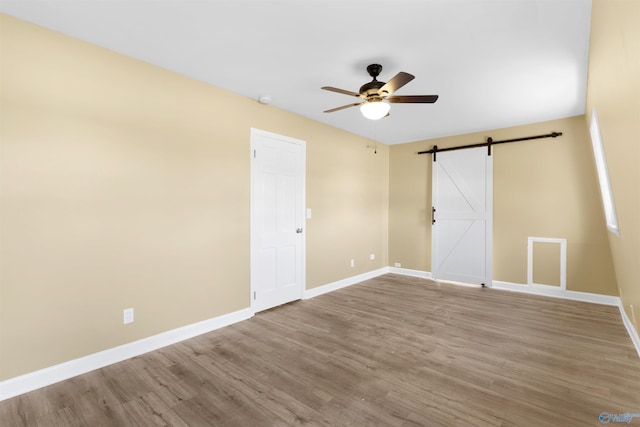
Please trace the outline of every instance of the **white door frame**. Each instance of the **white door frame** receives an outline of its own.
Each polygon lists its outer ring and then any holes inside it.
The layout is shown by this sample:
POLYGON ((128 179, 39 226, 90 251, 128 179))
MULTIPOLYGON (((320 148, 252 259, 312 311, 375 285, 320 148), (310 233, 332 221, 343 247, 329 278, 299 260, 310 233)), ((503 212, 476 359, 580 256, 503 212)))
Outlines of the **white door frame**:
MULTIPOLYGON (((493 225, 493 156, 486 151, 484 155, 486 161, 485 166, 485 212, 486 216, 485 231, 485 280, 482 282, 488 287, 492 286, 492 247, 493 240, 492 235, 493 225)), ((436 256, 437 246, 436 241, 439 230, 432 226, 432 231, 431 235, 432 241, 432 250, 431 257, 432 273, 435 280, 439 279, 436 269, 436 256)), ((435 208, 437 187, 436 166, 439 157, 446 155, 448 153, 433 153, 437 156, 432 169, 432 204, 435 208)), ((470 148, 476 150, 487 150, 486 147, 470 148)), ((433 213, 436 223, 438 218, 437 210, 433 213)), ((446 277, 440 280, 447 281, 446 277)))
POLYGON ((256 291, 255 287, 256 261, 255 252, 257 249, 256 237, 254 233, 256 217, 253 204, 254 196, 254 178, 256 174, 257 165, 253 160, 256 155, 256 136, 264 136, 278 140, 284 143, 296 144, 302 148, 302 187, 301 191, 302 205, 300 214, 302 219, 302 226, 303 230, 301 234, 302 242, 300 265, 302 269, 299 294, 301 300, 306 286, 306 222, 304 212, 306 204, 306 142, 301 140, 258 129, 254 128, 250 128, 250 161, 251 165, 250 194, 250 224, 251 228, 250 235, 250 306, 252 313, 256 312, 255 300, 254 296, 256 291))

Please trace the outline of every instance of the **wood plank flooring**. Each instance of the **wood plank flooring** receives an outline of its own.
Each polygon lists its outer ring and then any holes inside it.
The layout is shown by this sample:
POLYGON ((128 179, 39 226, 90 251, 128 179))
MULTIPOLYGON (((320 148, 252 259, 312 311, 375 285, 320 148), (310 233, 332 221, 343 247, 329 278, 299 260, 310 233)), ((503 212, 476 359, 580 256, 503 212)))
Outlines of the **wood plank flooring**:
MULTIPOLYGON (((0 425, 5 426, 274 426, 598 426, 600 413, 640 413, 640 360, 623 325, 617 308, 480 288, 463 287, 389 274, 309 300, 300 301, 257 314, 254 318, 0 403, 0 425)), ((628 425, 640 425, 638 417, 628 425)))

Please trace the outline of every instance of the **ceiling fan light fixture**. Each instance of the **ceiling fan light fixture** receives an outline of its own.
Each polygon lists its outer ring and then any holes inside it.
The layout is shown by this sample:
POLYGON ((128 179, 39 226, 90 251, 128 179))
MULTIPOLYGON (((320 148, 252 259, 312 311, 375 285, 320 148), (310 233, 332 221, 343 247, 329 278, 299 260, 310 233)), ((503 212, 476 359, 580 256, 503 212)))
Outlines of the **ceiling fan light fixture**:
POLYGON ((377 120, 382 118, 386 116, 389 112, 390 108, 390 104, 383 100, 374 100, 363 103, 361 106, 360 110, 364 117, 371 120, 377 120))

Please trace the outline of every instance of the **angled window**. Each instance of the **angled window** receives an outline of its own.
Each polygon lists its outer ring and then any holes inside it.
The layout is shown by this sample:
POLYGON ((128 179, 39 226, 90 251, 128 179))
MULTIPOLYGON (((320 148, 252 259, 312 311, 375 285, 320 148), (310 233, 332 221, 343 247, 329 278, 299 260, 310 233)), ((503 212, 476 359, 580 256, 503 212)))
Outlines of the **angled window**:
POLYGON ((619 236, 619 230, 615 207, 607 165, 601 134, 595 107, 592 112, 590 127, 591 138, 602 197, 606 221, 609 231, 619 236))

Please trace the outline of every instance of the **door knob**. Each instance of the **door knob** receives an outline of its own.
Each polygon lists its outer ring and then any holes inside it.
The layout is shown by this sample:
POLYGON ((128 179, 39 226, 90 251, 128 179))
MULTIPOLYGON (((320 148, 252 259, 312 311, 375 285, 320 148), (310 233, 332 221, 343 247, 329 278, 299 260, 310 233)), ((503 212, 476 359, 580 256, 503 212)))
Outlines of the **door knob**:
POLYGON ((296 230, 296 234, 297 233, 299 234, 303 232, 303 229, 301 228, 297 228, 296 230))

